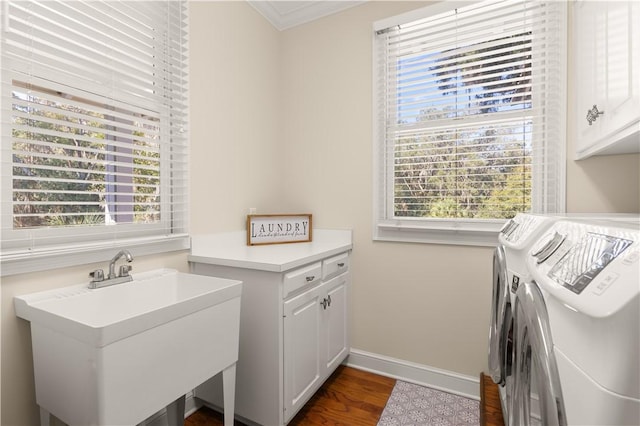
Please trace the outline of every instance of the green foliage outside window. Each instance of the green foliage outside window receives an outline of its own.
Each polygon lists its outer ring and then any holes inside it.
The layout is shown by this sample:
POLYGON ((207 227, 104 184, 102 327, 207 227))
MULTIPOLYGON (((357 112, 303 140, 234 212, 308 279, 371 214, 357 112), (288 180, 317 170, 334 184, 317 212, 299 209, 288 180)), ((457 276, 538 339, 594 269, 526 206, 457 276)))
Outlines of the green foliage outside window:
POLYGON ((84 101, 64 102, 70 96, 42 88, 27 87, 24 83, 14 82, 13 102, 13 206, 14 228, 28 228, 125 223, 154 223, 160 220, 159 167, 160 154, 154 136, 155 128, 150 128, 149 134, 144 130, 123 131, 118 127, 135 128, 149 125, 136 122, 134 115, 125 123, 101 111, 109 107, 86 101, 86 105, 78 106, 84 101), (116 133, 130 135, 113 140, 116 133))

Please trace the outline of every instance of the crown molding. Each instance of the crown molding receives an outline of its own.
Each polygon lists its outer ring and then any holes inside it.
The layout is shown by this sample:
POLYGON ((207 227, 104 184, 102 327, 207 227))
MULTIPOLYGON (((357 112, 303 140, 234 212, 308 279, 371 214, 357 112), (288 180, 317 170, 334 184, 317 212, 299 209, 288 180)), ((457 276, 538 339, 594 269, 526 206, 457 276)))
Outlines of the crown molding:
POLYGON ((281 1, 275 0, 247 0, 247 2, 269 21, 277 30, 282 31, 347 9, 362 4, 367 0, 342 1, 328 0, 281 1))

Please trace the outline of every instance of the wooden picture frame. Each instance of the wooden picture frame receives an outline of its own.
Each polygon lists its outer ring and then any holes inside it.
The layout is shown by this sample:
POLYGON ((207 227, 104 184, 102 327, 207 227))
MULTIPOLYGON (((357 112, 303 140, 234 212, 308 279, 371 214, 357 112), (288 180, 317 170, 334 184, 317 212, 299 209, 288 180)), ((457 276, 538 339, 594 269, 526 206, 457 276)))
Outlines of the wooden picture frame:
POLYGON ((247 245, 251 246, 258 245, 308 242, 312 241, 312 214, 269 214, 267 215, 247 215, 246 229, 247 237, 247 245))

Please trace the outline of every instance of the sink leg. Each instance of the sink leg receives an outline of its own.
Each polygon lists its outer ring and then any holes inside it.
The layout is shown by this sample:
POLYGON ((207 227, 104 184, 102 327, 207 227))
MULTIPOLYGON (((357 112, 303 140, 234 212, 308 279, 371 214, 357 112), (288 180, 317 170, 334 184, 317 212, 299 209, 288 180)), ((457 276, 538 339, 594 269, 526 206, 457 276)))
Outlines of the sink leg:
POLYGON ((236 370, 236 365, 235 363, 223 370, 223 388, 224 410, 224 426, 233 426, 234 422, 235 396, 236 370))
POLYGON ((40 425, 43 426, 49 426, 50 424, 50 414, 48 411, 41 407, 39 407, 40 413, 40 425))
POLYGON ((183 395, 175 401, 170 404, 166 407, 168 424, 170 426, 184 426, 185 402, 185 395, 183 395))

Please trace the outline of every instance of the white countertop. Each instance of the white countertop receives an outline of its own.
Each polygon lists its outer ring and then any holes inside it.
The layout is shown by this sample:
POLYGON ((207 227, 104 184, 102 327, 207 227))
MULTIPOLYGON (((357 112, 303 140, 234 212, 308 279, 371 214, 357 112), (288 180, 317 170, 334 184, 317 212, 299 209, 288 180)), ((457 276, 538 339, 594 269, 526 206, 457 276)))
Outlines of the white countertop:
POLYGON ((237 231, 225 233, 211 234, 192 236, 191 253, 187 258, 191 262, 252 269, 275 272, 283 272, 352 249, 352 230, 344 230, 313 229, 312 242, 278 244, 251 246, 246 245, 246 231, 237 231))

